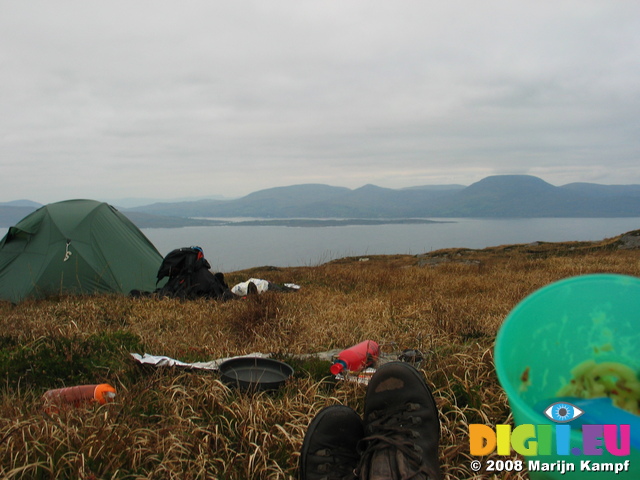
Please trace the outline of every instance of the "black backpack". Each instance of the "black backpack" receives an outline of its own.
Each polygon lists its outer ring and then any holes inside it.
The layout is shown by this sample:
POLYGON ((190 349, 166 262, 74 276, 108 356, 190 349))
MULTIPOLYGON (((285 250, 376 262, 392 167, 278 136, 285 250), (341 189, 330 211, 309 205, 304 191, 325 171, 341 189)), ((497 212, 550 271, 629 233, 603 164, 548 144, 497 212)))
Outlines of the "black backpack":
POLYGON ((210 270, 211 266, 204 256, 202 248, 196 246, 176 249, 167 254, 162 263, 157 274, 156 286, 164 277, 169 277, 167 283, 155 291, 161 296, 173 297, 185 299, 193 299, 198 297, 228 299, 234 297, 225 281, 222 273, 213 274, 210 270))

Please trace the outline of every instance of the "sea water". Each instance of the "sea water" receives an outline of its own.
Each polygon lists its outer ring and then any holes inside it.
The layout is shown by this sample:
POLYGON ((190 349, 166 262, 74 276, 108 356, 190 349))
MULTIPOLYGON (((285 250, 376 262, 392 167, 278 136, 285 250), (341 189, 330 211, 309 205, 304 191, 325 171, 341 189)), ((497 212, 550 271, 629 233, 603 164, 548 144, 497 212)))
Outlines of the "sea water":
POLYGON ((175 248, 197 245, 203 248, 204 252, 214 271, 228 272, 267 265, 280 267, 295 266, 314 266, 339 258, 351 256, 365 257, 369 255, 390 254, 410 254, 415 255, 439 249, 460 247, 477 249, 508 244, 524 244, 536 242, 583 241, 595 241, 613 237, 640 228, 640 218, 544 218, 522 219, 435 219, 444 223, 408 224, 397 224, 366 226, 356 225, 332 227, 242 226, 220 226, 143 229, 144 233, 163 255, 175 248))

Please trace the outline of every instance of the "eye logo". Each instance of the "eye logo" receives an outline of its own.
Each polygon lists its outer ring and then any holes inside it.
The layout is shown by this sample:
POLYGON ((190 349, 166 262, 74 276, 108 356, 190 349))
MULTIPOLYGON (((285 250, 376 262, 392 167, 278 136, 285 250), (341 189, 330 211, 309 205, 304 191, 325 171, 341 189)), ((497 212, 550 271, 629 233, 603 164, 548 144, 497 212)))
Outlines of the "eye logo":
POLYGON ((560 423, 569 422, 576 419, 582 415, 585 412, 573 404, 566 402, 557 402, 550 405, 543 413, 552 421, 560 423))

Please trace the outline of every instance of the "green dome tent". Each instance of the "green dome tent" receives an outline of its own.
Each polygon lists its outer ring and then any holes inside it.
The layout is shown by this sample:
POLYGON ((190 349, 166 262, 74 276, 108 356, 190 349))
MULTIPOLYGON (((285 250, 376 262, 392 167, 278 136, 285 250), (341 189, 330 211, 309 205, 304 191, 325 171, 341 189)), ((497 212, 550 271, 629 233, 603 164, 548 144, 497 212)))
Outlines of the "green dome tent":
POLYGON ((157 273, 163 258, 153 245, 136 226, 121 213, 108 204, 90 200, 69 200, 44 206, 27 216, 10 229, 0 243, 0 299, 16 303, 28 297, 42 297, 53 294, 87 294, 112 292, 127 294, 132 290, 154 291, 157 273))

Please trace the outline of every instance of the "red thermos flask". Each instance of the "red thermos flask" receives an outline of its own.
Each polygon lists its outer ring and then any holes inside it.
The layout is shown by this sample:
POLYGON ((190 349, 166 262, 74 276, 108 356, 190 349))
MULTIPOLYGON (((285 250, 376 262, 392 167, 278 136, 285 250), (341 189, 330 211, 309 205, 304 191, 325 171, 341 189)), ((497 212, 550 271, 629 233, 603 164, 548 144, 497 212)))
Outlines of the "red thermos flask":
POLYGON ((330 368, 330 372, 334 375, 341 373, 343 370, 354 371, 359 371, 372 364, 376 361, 379 355, 379 345, 374 341, 370 340, 366 340, 356 345, 344 350, 339 353, 335 362, 330 368))

